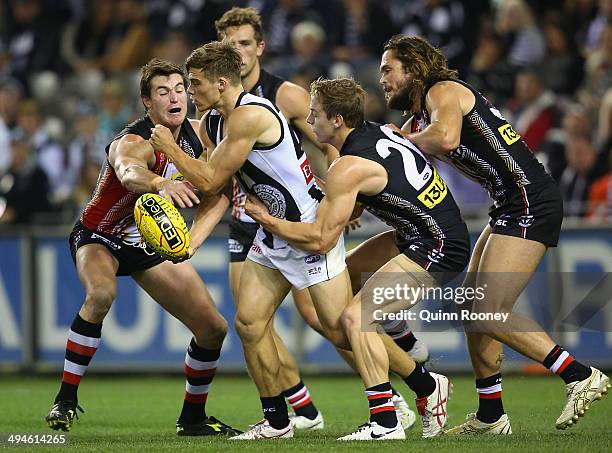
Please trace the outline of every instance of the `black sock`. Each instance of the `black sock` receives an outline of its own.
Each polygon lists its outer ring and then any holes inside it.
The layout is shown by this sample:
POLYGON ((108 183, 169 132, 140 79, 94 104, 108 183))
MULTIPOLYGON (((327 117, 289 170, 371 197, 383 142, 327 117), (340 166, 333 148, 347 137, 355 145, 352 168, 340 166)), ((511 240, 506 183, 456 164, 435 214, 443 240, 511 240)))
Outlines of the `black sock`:
POLYGON ((501 373, 496 374, 486 378, 476 379, 476 387, 479 398, 479 407, 477 413, 478 420, 487 423, 492 423, 498 420, 504 413, 502 398, 502 380, 501 373))
POLYGON ((220 357, 220 349, 211 350, 198 346, 194 339, 192 338, 185 357, 184 370, 186 378, 186 387, 183 404, 179 420, 189 423, 198 423, 206 418, 205 406, 211 383, 215 375, 219 357, 220 357))
POLYGON ((101 336, 102 323, 94 324, 84 320, 77 314, 69 330, 65 354, 64 370, 60 389, 55 399, 55 403, 61 400, 69 400, 78 401, 77 393, 80 380, 89 364, 99 345, 101 336))
POLYGON ((412 332, 408 332, 403 336, 399 338, 393 338, 395 343, 403 350, 406 352, 411 351, 414 346, 417 340, 413 333, 412 332))
POLYGON ((296 385, 282 392, 283 394, 291 406, 296 415, 305 417, 313 421, 318 415, 318 411, 312 401, 308 390, 302 380, 296 385))
POLYGON ((393 396, 390 383, 388 382, 364 389, 368 399, 370 414, 370 421, 375 422, 380 425, 387 428, 392 428, 398 425, 397 414, 392 399, 393 396))
POLYGON ((411 374, 403 379, 405 383, 409 386, 409 388, 415 392, 418 398, 429 396, 433 393, 436 387, 436 382, 426 369, 420 364, 416 363, 416 368, 411 374))
POLYGON ((289 422, 287 407, 282 393, 273 397, 260 397, 264 417, 274 429, 279 429, 286 428, 289 422))
POLYGON ((547 368, 562 378, 566 384, 577 381, 581 381, 588 378, 591 374, 591 369, 576 360, 566 351, 560 345, 555 345, 555 347, 551 350, 542 363, 547 368))

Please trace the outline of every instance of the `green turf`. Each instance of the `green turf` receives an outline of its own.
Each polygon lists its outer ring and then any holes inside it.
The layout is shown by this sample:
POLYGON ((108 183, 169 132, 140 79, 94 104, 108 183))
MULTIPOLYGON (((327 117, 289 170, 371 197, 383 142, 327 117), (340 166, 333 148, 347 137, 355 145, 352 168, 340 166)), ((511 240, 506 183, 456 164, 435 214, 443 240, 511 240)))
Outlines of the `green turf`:
MULTIPOLYGON (((557 431, 553 425, 564 400, 562 381, 554 377, 532 377, 510 376, 504 382, 505 407, 511 418, 514 434, 509 437, 481 437, 420 439, 420 422, 409 432, 407 441, 338 443, 335 438, 351 431, 366 420, 367 410, 360 382, 354 378, 328 378, 312 377, 305 379, 316 404, 325 416, 326 430, 317 432, 298 432, 295 439, 233 443, 221 438, 179 438, 174 433, 174 423, 180 407, 184 382, 180 377, 157 377, 129 378, 88 376, 82 381, 79 403, 86 409, 68 435, 71 449, 82 452, 219 451, 258 451, 262 450, 297 451, 372 451, 382 449, 406 452, 434 449, 438 451, 467 451, 479 449, 486 452, 509 451, 612 451, 612 397, 608 396, 595 404, 577 426, 563 432, 557 431)), ((54 433, 47 429, 43 419, 48 411, 58 383, 54 378, 7 378, 0 378, 0 433, 54 433)), ((253 384, 246 378, 217 376, 208 403, 208 413, 238 428, 242 428, 261 419, 259 403, 253 384)), ((466 413, 475 409, 476 399, 472 379, 465 377, 454 377, 454 389, 449 407, 451 426, 462 421, 466 413)), ((409 398, 410 393, 401 381, 395 386, 409 398)))

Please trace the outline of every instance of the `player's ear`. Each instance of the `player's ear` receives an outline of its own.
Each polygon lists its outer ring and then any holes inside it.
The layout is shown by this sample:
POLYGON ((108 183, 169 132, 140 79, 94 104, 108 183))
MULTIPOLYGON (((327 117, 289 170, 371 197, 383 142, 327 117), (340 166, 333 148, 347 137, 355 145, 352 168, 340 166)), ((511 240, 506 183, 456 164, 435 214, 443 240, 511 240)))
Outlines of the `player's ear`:
POLYGON ((219 91, 224 91, 229 85, 229 84, 228 80, 223 77, 219 77, 218 80, 218 87, 219 91))
POLYGON ((261 57, 264 51, 265 47, 265 41, 261 40, 256 45, 256 53, 257 57, 261 57))
POLYGON ((152 103, 150 98, 147 96, 143 96, 142 95, 141 100, 145 108, 145 111, 149 111, 151 107, 152 103))
POLYGON ((334 120, 334 128, 338 128, 342 126, 344 124, 344 120, 342 115, 340 114, 336 114, 334 120))

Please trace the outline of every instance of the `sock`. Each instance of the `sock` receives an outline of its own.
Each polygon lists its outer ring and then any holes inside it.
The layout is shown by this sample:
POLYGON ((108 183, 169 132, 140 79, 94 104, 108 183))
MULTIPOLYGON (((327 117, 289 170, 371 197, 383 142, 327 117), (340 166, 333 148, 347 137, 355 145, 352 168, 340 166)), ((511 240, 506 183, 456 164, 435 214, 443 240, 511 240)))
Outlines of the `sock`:
POLYGON ((393 394, 392 393, 390 382, 386 382, 366 389, 365 392, 369 403, 370 421, 378 424, 387 428, 392 428, 398 425, 397 417, 392 399, 393 394))
POLYGON ((288 426, 289 422, 287 407, 282 393, 273 397, 260 397, 264 417, 274 429, 282 429, 288 426))
POLYGON ((581 381, 587 378, 591 375, 591 369, 577 361, 566 351, 560 345, 555 345, 555 347, 551 350, 542 363, 548 369, 562 378, 566 384, 577 381, 581 381))
POLYGON ((477 419, 486 423, 492 423, 498 420, 504 413, 502 401, 502 378, 501 373, 498 373, 489 377, 475 380, 476 384, 476 388, 479 398, 479 407, 477 413, 477 419))
POLYGON ((407 322, 404 320, 393 320, 380 323, 385 332, 390 336, 399 347, 406 352, 410 351, 414 346, 417 340, 413 333, 410 329, 407 322))
POLYGON ((186 378, 186 385, 183 405, 179 420, 193 423, 200 421, 206 418, 205 406, 209 390, 216 371, 220 354, 220 349, 214 349, 214 350, 203 348, 197 345, 194 338, 192 338, 185 357, 184 371, 186 378))
POLYGON ((416 364, 415 370, 408 376, 403 379, 410 389, 416 393, 417 398, 427 397, 433 393, 436 387, 436 382, 426 369, 421 364, 417 363, 416 364))
POLYGON ((283 394, 291 406, 296 415, 305 417, 313 421, 318 415, 318 411, 312 401, 308 389, 301 380, 297 385, 283 391, 283 394))
POLYGON ((61 400, 71 400, 78 401, 77 392, 81 377, 84 375, 87 368, 100 343, 102 324, 95 324, 85 321, 77 314, 69 330, 66 348, 63 376, 60 389, 55 399, 55 403, 61 400))

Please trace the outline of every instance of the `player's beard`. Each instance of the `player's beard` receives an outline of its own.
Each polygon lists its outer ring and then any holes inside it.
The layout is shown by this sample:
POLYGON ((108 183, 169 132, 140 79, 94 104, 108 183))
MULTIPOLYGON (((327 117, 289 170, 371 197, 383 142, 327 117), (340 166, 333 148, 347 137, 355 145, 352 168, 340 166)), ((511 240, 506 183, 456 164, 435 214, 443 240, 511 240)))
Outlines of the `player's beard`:
POLYGON ((413 81, 406 81, 399 89, 397 93, 388 99, 387 104, 390 109, 405 111, 414 111, 417 105, 421 91, 420 88, 420 84, 416 83, 413 81))

